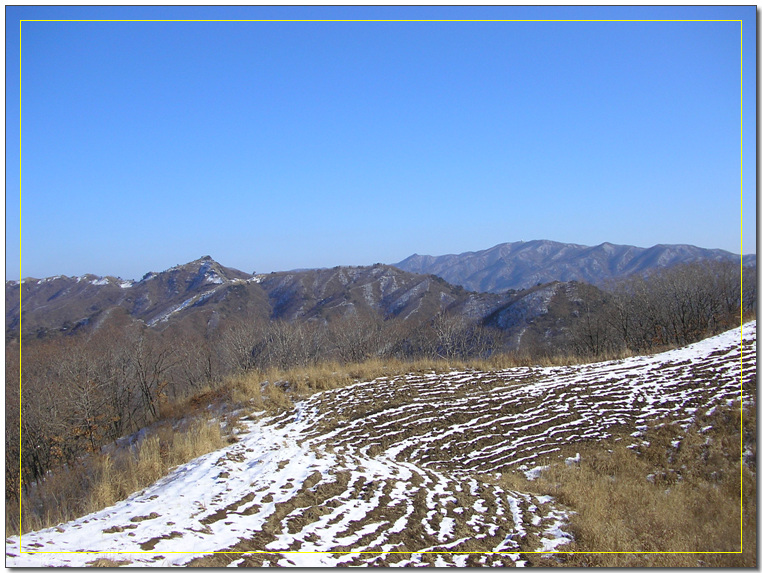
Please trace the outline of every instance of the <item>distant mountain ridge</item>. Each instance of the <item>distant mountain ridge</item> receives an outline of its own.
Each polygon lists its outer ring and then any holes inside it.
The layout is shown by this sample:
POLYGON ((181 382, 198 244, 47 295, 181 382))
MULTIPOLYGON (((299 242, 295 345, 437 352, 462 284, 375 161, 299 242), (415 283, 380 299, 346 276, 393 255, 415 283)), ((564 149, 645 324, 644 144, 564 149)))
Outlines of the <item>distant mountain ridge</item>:
POLYGON ((112 315, 120 315, 158 329, 193 317, 211 328, 233 315, 239 318, 294 321, 312 320, 324 322, 343 315, 372 313, 384 318, 398 317, 415 322, 428 319, 444 309, 456 310, 468 318, 481 319, 511 298, 505 295, 470 293, 433 275, 419 275, 381 264, 365 267, 346 267, 278 272, 254 275, 224 266, 207 256, 161 272, 147 272, 139 282, 87 274, 81 277, 62 276, 6 282, 6 332, 22 327, 21 336, 40 336, 93 329, 112 315))
MULTIPOLYGON (((6 338, 40 338, 76 332, 93 332, 108 323, 138 322, 158 331, 175 324, 206 334, 232 321, 248 320, 327 323, 347 315, 372 315, 382 319, 399 319, 412 326, 426 323, 442 312, 500 329, 516 348, 536 332, 541 338, 553 333, 562 334, 583 308, 597 307, 607 296, 597 287, 608 279, 694 260, 727 259, 740 262, 742 257, 718 250, 707 250, 685 245, 652 247, 648 249, 605 243, 596 247, 540 241, 501 244, 483 251, 438 257, 414 255, 395 266, 378 264, 372 266, 298 270, 255 275, 221 265, 208 256, 159 272, 148 272, 138 281, 89 274, 79 277, 62 276, 6 282, 6 338)), ((744 261, 756 265, 756 255, 744 261)))
POLYGON ((373 315, 382 319, 397 319, 414 326, 429 322, 440 313, 461 317, 467 321, 493 326, 503 331, 517 346, 526 332, 535 323, 544 331, 561 328, 583 301, 595 301, 601 296, 595 287, 554 282, 517 292, 495 293, 470 292, 431 274, 410 273, 389 265, 378 264, 371 266, 291 271, 254 275, 223 266, 207 256, 160 272, 147 272, 140 281, 126 281, 118 278, 87 275, 80 277, 57 277, 6 282, 6 337, 41 338, 78 332, 91 333, 108 323, 138 322, 158 331, 173 326, 192 328, 202 333, 217 329, 230 320, 251 320, 325 323, 350 315, 373 315))
POLYGON ((525 288, 553 281, 577 281, 599 286, 609 280, 684 263, 705 260, 728 260, 746 265, 756 265, 756 255, 741 256, 719 249, 706 249, 688 245, 658 245, 648 248, 613 244, 606 242, 596 246, 589 246, 543 240, 503 243, 481 251, 436 256, 415 254, 395 264, 397 268, 410 272, 436 275, 451 283, 473 291, 496 293, 525 288))

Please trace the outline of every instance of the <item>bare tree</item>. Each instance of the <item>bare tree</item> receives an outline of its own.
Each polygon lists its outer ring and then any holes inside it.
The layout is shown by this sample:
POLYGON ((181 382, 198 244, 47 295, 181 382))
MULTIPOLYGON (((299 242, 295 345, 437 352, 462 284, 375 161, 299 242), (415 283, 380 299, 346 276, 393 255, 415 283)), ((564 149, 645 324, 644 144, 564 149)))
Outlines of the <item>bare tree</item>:
POLYGON ((169 375, 175 364, 176 352, 167 342, 156 338, 144 327, 134 329, 129 333, 127 350, 130 364, 130 370, 138 390, 148 421, 158 418, 160 403, 165 400, 171 383, 169 375))
POLYGON ((649 350, 662 345, 689 343, 733 326, 737 323, 743 301, 741 297, 741 269, 739 265, 727 262, 702 261, 659 270, 647 276, 632 276, 618 282, 612 289, 614 303, 611 318, 612 324, 628 347, 636 351, 649 350))
POLYGON ((229 324, 216 338, 216 343, 220 349, 219 353, 223 356, 222 361, 227 371, 246 371, 262 365, 257 362, 258 358, 257 353, 266 335, 267 325, 257 320, 249 319, 231 319, 229 324))
POLYGON ((380 318, 368 313, 361 314, 356 313, 344 316, 329 325, 329 337, 336 350, 337 355, 342 362, 349 363, 358 363, 383 354, 388 347, 384 325, 380 318))

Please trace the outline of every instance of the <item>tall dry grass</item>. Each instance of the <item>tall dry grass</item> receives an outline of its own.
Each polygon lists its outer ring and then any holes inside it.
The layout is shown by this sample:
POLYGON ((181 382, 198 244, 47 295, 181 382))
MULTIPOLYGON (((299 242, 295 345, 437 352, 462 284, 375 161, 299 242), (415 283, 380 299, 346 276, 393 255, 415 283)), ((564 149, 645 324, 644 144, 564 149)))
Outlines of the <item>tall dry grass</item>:
MULTIPOLYGON (((576 448, 581 454, 581 463, 569 466, 562 462, 554 464, 535 481, 527 481, 515 473, 502 477, 503 487, 551 495, 574 512, 570 517, 573 543, 559 547, 559 551, 576 553, 548 556, 535 554, 527 555, 532 564, 538 566, 563 566, 756 567, 756 474, 751 467, 741 462, 740 409, 734 409, 727 408, 701 419, 684 432, 671 425, 650 429, 644 438, 651 442, 638 453, 620 443, 589 444, 576 448), (677 450, 671 443, 678 438, 681 442, 677 450)), ((756 426, 756 417, 750 413, 743 424, 756 426)))
POLYGON ((428 359, 421 359, 410 361, 374 358, 360 363, 345 364, 336 362, 324 362, 312 366, 283 369, 253 370, 230 377, 221 387, 235 405, 263 409, 271 413, 278 413, 293 406, 293 401, 308 397, 317 392, 340 388, 359 382, 369 381, 382 377, 397 376, 413 372, 446 372, 456 369, 463 369, 471 367, 465 362, 428 359))
POLYGON ((6 531, 8 535, 22 533, 55 526, 112 505, 156 481, 169 473, 171 469, 204 454, 224 447, 227 443, 220 430, 220 424, 206 419, 200 419, 190 423, 183 432, 175 432, 170 425, 162 425, 131 450, 120 450, 113 454, 93 454, 74 467, 60 469, 22 495, 20 503, 6 503, 6 531))

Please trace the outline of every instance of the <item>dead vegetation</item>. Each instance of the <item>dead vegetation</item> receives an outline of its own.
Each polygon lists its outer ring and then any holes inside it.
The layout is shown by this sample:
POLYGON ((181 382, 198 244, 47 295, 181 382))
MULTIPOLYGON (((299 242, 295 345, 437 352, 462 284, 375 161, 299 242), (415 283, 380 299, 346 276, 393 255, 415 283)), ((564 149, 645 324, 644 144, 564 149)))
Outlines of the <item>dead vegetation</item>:
MULTIPOLYGON (((398 553, 356 553, 344 564, 385 566, 409 561, 416 548, 428 546, 417 563, 435 565, 439 554, 475 553, 464 558, 466 566, 511 565, 514 558, 492 553, 473 527, 481 516, 470 492, 475 491, 486 516, 501 515, 501 491, 521 496, 518 510, 551 522, 554 513, 532 496, 550 495, 572 513, 569 528, 575 539, 552 553, 537 552, 544 529, 525 523, 526 535, 518 545, 519 558, 537 566, 755 566, 756 440, 741 437, 756 434, 756 409, 748 402, 741 425, 740 400, 728 400, 739 388, 719 385, 718 374, 738 359, 738 351, 712 353, 711 363, 698 360, 679 360, 655 365, 649 375, 659 380, 659 401, 654 410, 668 415, 647 419, 647 426, 635 433, 637 411, 627 419, 621 418, 633 408, 621 388, 645 373, 610 365, 606 376, 591 379, 590 385, 549 386, 549 379, 559 382, 573 373, 563 368, 522 368, 508 374, 475 372, 388 377, 314 396, 308 403, 333 414, 314 426, 312 448, 347 454, 364 450, 369 456, 380 456, 404 440, 427 444, 427 455, 419 455, 415 445, 395 450, 394 460, 444 472, 420 471, 407 478, 412 508, 404 531, 384 538, 398 553), (503 468, 494 459, 479 467, 477 451, 508 442, 526 440, 527 429, 512 438, 512 418, 534 420, 539 442, 525 442, 525 449, 540 453, 532 463, 550 465, 534 482, 515 469, 517 454, 506 456, 503 468), (609 436, 586 436, 575 423, 576 435, 560 433, 551 440, 544 434, 567 422, 554 416, 555 405, 573 407, 567 421, 574 423, 596 411, 607 417, 591 420, 591 429, 609 436), (463 489, 450 491, 453 497, 432 513, 426 510, 436 475, 459 475, 463 489), (427 529, 440 530, 444 516, 455 518, 453 537, 465 539, 455 547, 430 536, 427 529), (537 397, 526 394, 516 404, 501 388, 528 387, 527 381, 547 384, 537 397), (463 436, 441 438, 452 426, 475 422, 463 436), (483 484, 471 490, 466 476, 471 469, 483 484), (685 423, 685 410, 696 406, 690 425, 685 423), (542 454, 541 445, 550 441, 557 446, 542 454), (744 550, 741 554, 741 525, 744 529, 744 550), (459 417, 456 406, 471 414, 459 417), (713 407, 698 407, 702 400, 713 407)), ((288 553, 256 553, 280 533, 296 533, 327 517, 326 526, 341 523, 342 513, 333 513, 333 499, 307 497, 304 489, 276 511, 278 526, 267 525, 268 538, 256 537, 227 549, 239 552, 252 551, 241 559, 245 566, 290 564, 288 553)), ((400 517, 390 505, 391 482, 360 479, 333 486, 353 500, 378 501, 361 522, 350 523, 344 531, 346 537, 363 530, 364 523, 393 522, 400 517)), ((239 559, 240 553, 210 555, 194 561, 193 565, 222 566, 239 559)), ((749 361, 744 378, 744 396, 755 396, 756 376, 747 372, 754 366, 749 361)), ((369 534, 335 551, 369 546, 373 537, 369 534)), ((503 536, 512 526, 495 522, 491 535, 503 536)), ((274 423, 284 427, 291 419, 286 411, 274 423)), ((302 542, 296 541, 283 551, 299 551, 302 542)))
MULTIPOLYGON (((222 448, 226 443, 222 435, 219 422, 202 418, 187 422, 183 430, 175 429, 168 423, 158 425, 151 434, 138 443, 126 448, 115 448, 114 452, 93 454, 74 467, 57 471, 30 490, 29 494, 22 496, 22 533, 54 526, 112 505, 156 481, 168 473, 173 468, 203 454, 222 448)), ((8 503, 6 515, 6 529, 18 533, 19 517, 19 506, 8 503)))
MULTIPOLYGON (((358 460, 358 451, 375 458, 407 440, 388 457, 421 468, 410 476, 406 494, 412 500, 405 531, 388 533, 389 542, 403 553, 364 557, 358 554, 348 564, 367 563, 380 566, 410 559, 406 553, 427 545, 430 550, 482 552, 465 560, 470 565, 513 564, 512 557, 488 555, 490 545, 474 535, 503 535, 515 524, 508 518, 506 492, 531 492, 533 495, 550 495, 576 513, 571 517, 575 543, 561 547, 564 552, 549 556, 534 554, 542 529, 528 527, 527 536, 516 548, 533 565, 747 566, 754 562, 756 475, 747 467, 743 471, 744 498, 741 512, 741 434, 748 467, 756 455, 756 411, 752 402, 742 414, 737 400, 735 406, 723 406, 728 390, 720 384, 721 373, 736 361, 738 352, 712 353, 711 361, 658 363, 648 375, 658 380, 660 401, 654 411, 666 413, 661 420, 650 419, 643 435, 631 436, 637 426, 640 396, 634 402, 626 389, 632 376, 638 377, 628 365, 609 364, 607 374, 587 381, 580 377, 588 367, 518 367, 503 371, 473 371, 465 364, 418 362, 413 368, 407 362, 241 374, 214 390, 206 389, 197 398, 196 409, 205 410, 206 399, 236 402, 230 408, 246 407, 248 414, 229 409, 225 428, 242 431, 241 420, 256 419, 265 411, 273 428, 289 425, 297 414, 293 403, 305 399, 321 413, 307 435, 315 452, 333 456, 347 468, 358 460), (551 467, 530 483, 514 470, 522 450, 537 454, 532 463, 548 463, 551 467), (428 529, 441 530, 444 518, 454 519, 453 535, 464 540, 455 548, 448 548, 428 529), (456 477, 443 484, 454 503, 439 495, 432 515, 425 509, 438 474, 456 477), (733 552, 743 518, 745 539, 744 554, 710 555, 710 551, 733 552), (482 474, 476 491, 458 489, 468 476, 482 474), (681 424, 685 408, 698 407, 692 426, 681 424), (564 458, 580 453, 580 464, 564 464, 564 458), (707 553, 658 555, 670 551, 701 551, 707 553), (484 512, 475 509, 475 499, 484 503, 484 512), (498 481, 488 477, 502 470, 498 481)), ((403 506, 389 510, 391 478, 352 480, 347 472, 323 482, 315 473, 293 490, 286 502, 277 491, 260 491, 201 518, 210 535, 214 524, 234 514, 256 513, 263 504, 275 502, 275 511, 257 533, 227 550, 256 552, 284 533, 296 533, 317 523, 337 524, 346 518, 339 509, 347 499, 370 504, 365 520, 393 522, 403 516, 403 506)), ((151 477, 149 484, 199 449, 218 449, 228 441, 220 431, 220 421, 188 429, 186 441, 179 439, 169 424, 144 437, 135 459, 134 473, 151 477), (209 441, 198 436, 207 431, 217 434, 209 441)), ((90 465, 95 480, 90 501, 103 507, 145 486, 132 483, 117 454, 105 457, 104 466, 90 465)), ((244 557, 244 565, 277 564, 288 555, 277 551, 244 557)), ((223 566, 239 558, 240 553, 216 554, 193 562, 194 565, 223 566)), ((542 505, 528 493, 518 509, 551 521, 550 512, 535 511, 542 505)), ((245 461, 242 444, 220 457, 234 464, 245 461)), ((744 396, 754 396, 757 376, 744 375, 744 396)), ((369 543, 369 534, 335 549, 336 552, 369 543)), ((362 523, 347 523, 346 537, 362 530, 362 523)), ((306 539, 294 541, 280 551, 299 551, 306 539)), ((433 553, 420 556, 421 563, 437 564, 433 553)), ((280 471, 289 463, 286 459, 276 467, 280 471)))
MULTIPOLYGON (((705 409, 685 431, 675 423, 652 423, 639 447, 629 447, 620 439, 610 439, 599 443, 579 444, 562 452, 561 456, 580 453, 579 463, 554 462, 535 479, 530 481, 520 472, 508 472, 496 480, 505 487, 550 495, 574 512, 570 519, 570 529, 575 541, 560 548, 562 552, 554 555, 528 554, 529 562, 534 566, 665 567, 756 567, 756 475, 753 464, 742 463, 741 424, 740 408, 737 403, 732 407, 716 408, 710 415, 705 409)), ((744 434, 756 428, 756 411, 750 407, 744 414, 744 434)), ((748 459, 755 455, 757 445, 746 443, 748 459)))

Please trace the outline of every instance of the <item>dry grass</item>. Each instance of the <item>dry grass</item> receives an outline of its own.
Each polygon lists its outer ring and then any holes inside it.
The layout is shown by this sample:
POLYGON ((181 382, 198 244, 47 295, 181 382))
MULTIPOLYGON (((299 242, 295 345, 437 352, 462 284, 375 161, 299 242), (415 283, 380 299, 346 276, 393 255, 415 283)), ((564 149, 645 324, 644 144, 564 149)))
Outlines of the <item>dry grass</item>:
POLYGON ((189 411, 202 409, 213 402, 229 402, 237 407, 265 410, 271 414, 277 414, 293 407, 293 401, 309 397, 314 393, 343 387, 359 382, 369 381, 383 377, 392 377, 418 373, 445 373, 455 370, 480 370, 489 371, 531 366, 559 366, 622 359, 633 355, 630 351, 592 357, 569 354, 562 354, 550 356, 531 356, 527 354, 500 353, 485 359, 449 360, 438 358, 421 358, 410 360, 372 358, 360 363, 321 362, 316 365, 283 369, 252 370, 231 376, 214 389, 206 388, 183 400, 165 407, 165 417, 180 417, 189 411))
MULTIPOLYGON (((645 438, 651 444, 638 453, 619 443, 588 444, 580 448, 582 462, 568 466, 562 462, 554 464, 535 481, 527 481, 518 473, 501 476, 502 487, 551 495, 575 512, 570 519, 575 542, 558 549, 578 553, 553 555, 527 555, 532 565, 540 566, 562 565, 566 566, 751 567, 756 567, 756 474, 741 462, 740 413, 738 407, 715 412, 712 416, 699 419, 685 433, 673 425, 650 429, 645 438), (742 523, 743 527, 743 553, 740 553, 742 523), (681 443, 677 449, 671 443, 679 438, 681 443), (592 552, 624 552, 609 554, 592 552), (743 504, 741 482, 743 478, 743 504)), ((744 417, 744 426, 756 425, 755 417, 750 413, 744 417)))
POLYGON ((123 454, 115 457, 109 456, 99 456, 94 462, 94 475, 92 491, 86 511, 88 513, 107 507, 127 497, 132 493, 153 483, 168 473, 173 468, 206 453, 219 449, 227 445, 221 434, 219 424, 199 420, 183 433, 176 433, 168 426, 163 426, 154 434, 144 439, 136 455, 123 454))
POLYGON ((592 355, 587 355, 568 353, 541 355, 533 355, 526 353, 498 353, 488 358, 465 361, 465 367, 483 370, 500 370, 521 367, 541 367, 564 366, 592 363, 614 360, 621 360, 635 355, 630 349, 622 349, 618 351, 614 351, 592 355))
MULTIPOLYGON (((719 413, 713 419, 712 444, 695 428, 683 438, 679 457, 666 455, 675 437, 670 429, 653 429, 648 433, 652 446, 639 455, 621 446, 609 445, 610 453, 598 443, 581 450, 584 463, 568 469, 562 462, 534 483, 519 477, 503 476, 504 487, 552 494, 577 512, 573 519, 577 551, 665 551, 680 547, 721 551, 737 549, 741 518, 740 501, 740 440, 738 416, 730 411, 721 413, 725 422, 718 425, 719 413), (645 478, 654 473, 654 484, 645 478), (710 538, 711 545, 697 543, 710 538)), ((50 527, 113 504, 167 474, 171 468, 226 445, 218 424, 210 424, 201 418, 182 433, 174 432, 169 424, 159 425, 133 455, 91 456, 84 465, 57 470, 21 500, 23 532, 50 527)), ((284 370, 252 371, 232 377, 216 388, 207 388, 188 398, 166 405, 162 415, 176 418, 203 410, 214 402, 277 413, 293 408, 293 401, 321 391, 339 388, 358 382, 413 373, 442 372, 475 368, 487 370, 504 369, 520 366, 573 364, 587 361, 581 356, 563 356, 538 359, 513 355, 498 355, 486 360, 450 361, 427 359, 412 361, 372 359, 359 364, 324 363, 311 367, 284 370)), ((567 564, 656 565, 749 563, 748 549, 742 556, 671 556, 665 561, 656 556, 576 555, 564 559, 567 564)), ((755 547, 756 476, 744 470, 744 540, 744 548, 755 547)), ((6 530, 10 534, 19 532, 19 504, 6 503, 6 530)), ((756 411, 744 412, 744 433, 746 446, 756 434, 756 411)), ((547 565, 557 562, 537 556, 536 564, 547 565)))
MULTIPOLYGON (((21 517, 22 533, 54 526, 110 506, 168 474, 171 469, 194 458, 227 445, 220 431, 220 425, 201 418, 190 424, 183 432, 175 431, 168 423, 159 427, 131 451, 122 450, 113 455, 105 454, 93 455, 74 468, 63 468, 52 474, 22 497, 21 503, 22 513, 21 517)), ((19 504, 6 504, 6 529, 9 534, 19 534, 19 504)))
MULTIPOLYGON (((308 397, 317 392, 340 388, 359 382, 418 372, 446 372, 456 369, 464 369, 470 367, 464 362, 424 359, 409 361, 375 358, 361 363, 343 364, 336 362, 325 362, 312 366, 287 369, 271 369, 264 371, 251 371, 229 378, 215 394, 207 389, 201 394, 208 396, 225 394, 235 405, 266 410, 270 413, 278 413, 293 407, 293 401, 308 397)), ((188 399, 194 403, 198 402, 198 397, 188 399)))

